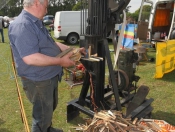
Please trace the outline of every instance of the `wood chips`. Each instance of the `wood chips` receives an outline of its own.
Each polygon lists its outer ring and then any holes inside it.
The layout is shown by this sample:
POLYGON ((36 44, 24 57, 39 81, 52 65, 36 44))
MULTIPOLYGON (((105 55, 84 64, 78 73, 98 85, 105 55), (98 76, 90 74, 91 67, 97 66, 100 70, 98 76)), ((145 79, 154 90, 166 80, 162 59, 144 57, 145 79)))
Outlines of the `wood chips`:
POLYGON ((95 118, 86 120, 87 124, 86 125, 82 125, 82 124, 76 127, 72 127, 78 131, 89 132, 175 132, 175 127, 169 124, 164 121, 160 120, 148 119, 142 119, 138 120, 136 117, 134 120, 128 119, 122 117, 122 113, 118 111, 112 111, 108 110, 110 111, 101 111, 94 114, 94 117, 95 118))

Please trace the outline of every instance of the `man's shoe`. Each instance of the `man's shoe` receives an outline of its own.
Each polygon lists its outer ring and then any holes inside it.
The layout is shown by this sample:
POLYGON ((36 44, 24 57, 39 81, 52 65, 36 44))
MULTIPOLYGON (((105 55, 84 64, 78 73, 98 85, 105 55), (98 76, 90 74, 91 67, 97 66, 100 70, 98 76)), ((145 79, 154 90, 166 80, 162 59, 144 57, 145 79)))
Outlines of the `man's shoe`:
POLYGON ((63 132, 63 130, 61 129, 50 127, 50 131, 48 132, 63 132))

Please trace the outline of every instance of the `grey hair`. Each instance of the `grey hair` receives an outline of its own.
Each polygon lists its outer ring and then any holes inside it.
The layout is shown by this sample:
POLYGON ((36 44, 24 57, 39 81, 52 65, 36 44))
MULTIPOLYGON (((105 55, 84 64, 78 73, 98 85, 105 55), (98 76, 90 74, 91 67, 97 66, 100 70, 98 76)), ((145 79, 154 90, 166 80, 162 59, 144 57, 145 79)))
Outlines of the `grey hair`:
MULTIPOLYGON (((24 0, 23 3, 23 7, 29 7, 33 5, 35 1, 36 0, 24 0)), ((43 4, 45 0, 39 0, 40 3, 43 4)))

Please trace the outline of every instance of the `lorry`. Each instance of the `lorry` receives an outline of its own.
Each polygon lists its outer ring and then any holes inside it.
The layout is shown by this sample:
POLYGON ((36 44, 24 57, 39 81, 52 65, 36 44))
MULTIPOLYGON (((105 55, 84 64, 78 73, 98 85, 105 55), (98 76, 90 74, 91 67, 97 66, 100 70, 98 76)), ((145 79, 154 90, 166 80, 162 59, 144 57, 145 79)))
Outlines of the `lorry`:
POLYGON ((54 36, 56 39, 63 40, 68 43, 72 45, 76 44, 76 42, 77 44, 80 37, 81 25, 80 27, 81 23, 81 11, 58 11, 57 13, 56 11, 54 22, 54 36))
POLYGON ((147 40, 153 44, 157 42, 164 41, 169 39, 173 39, 172 32, 175 25, 174 24, 174 14, 175 16, 174 6, 175 0, 142 0, 140 8, 140 11, 138 21, 137 37, 142 40, 147 40), (143 6, 145 5, 149 5, 151 6, 151 10, 149 18, 149 21, 145 20, 142 13, 143 13, 143 6))

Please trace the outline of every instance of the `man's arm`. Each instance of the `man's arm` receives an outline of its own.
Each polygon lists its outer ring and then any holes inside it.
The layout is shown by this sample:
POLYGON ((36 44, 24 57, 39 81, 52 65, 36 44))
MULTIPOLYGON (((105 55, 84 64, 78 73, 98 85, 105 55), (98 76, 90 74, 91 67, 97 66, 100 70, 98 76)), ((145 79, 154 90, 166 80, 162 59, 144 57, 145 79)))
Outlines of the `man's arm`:
POLYGON ((70 61, 70 57, 73 53, 71 52, 69 53, 64 56, 60 58, 61 57, 52 57, 39 53, 32 54, 27 56, 23 57, 23 61, 28 65, 41 66, 52 66, 59 65, 63 67, 68 67, 76 64, 75 63, 75 62, 71 60, 70 61))
POLYGON ((55 42, 58 47, 59 47, 61 51, 63 51, 69 48, 70 47, 59 42, 55 42))
MULTIPOLYGON (((65 45, 59 42, 55 42, 59 47, 61 50, 62 51, 66 50, 67 49, 71 47, 66 45, 65 45)), ((82 47, 82 49, 81 47, 79 51, 84 55, 86 55, 87 54, 84 47, 82 47)))

